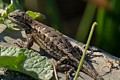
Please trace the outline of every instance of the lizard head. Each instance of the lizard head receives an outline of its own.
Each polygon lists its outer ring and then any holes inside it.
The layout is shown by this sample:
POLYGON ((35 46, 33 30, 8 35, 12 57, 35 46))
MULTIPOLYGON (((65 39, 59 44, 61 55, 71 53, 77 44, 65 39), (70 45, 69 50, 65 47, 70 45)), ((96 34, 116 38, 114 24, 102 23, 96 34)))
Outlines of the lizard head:
POLYGON ((29 26, 30 23, 32 23, 31 17, 26 14, 26 13, 19 10, 15 10, 15 11, 8 14, 8 18, 15 23, 17 23, 17 24, 22 26, 23 28, 27 28, 23 26, 29 26))

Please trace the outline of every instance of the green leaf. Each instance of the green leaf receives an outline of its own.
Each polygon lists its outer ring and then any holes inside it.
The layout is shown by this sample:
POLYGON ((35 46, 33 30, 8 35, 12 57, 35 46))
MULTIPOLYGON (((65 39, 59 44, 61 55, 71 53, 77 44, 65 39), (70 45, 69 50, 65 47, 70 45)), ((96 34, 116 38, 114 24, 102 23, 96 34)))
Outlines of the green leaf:
POLYGON ((47 57, 41 56, 40 55, 40 54, 31 50, 21 48, 11 47, 0 47, 0 67, 9 68, 7 69, 18 71, 26 74, 29 75, 34 78, 40 80, 50 80, 53 75, 53 70, 51 70, 52 65, 50 63, 49 59, 45 58, 47 57))
POLYGON ((15 6, 12 2, 10 5, 6 7, 6 14, 10 14, 9 13, 14 11, 15 10, 15 6))
POLYGON ((27 14, 33 18, 34 19, 40 20, 44 20, 45 18, 45 16, 44 15, 37 12, 29 11, 27 11, 26 14, 27 14))
POLYGON ((0 9, 5 9, 6 6, 9 5, 10 0, 0 0, 0 9))
POLYGON ((0 67, 4 67, 9 69, 12 70, 19 71, 21 67, 20 64, 25 60, 26 56, 22 53, 21 53, 17 56, 0 56, 0 67))
POLYGON ((17 0, 11 0, 11 3, 6 7, 5 11, 6 12, 1 15, 3 17, 7 17, 7 15, 11 12, 12 12, 17 9, 21 9, 21 8, 17 0))
POLYGON ((6 16, 7 18, 7 15, 11 12, 15 10, 15 7, 12 0, 11 0, 11 4, 6 7, 5 11, 6 12, 1 15, 1 16, 5 18, 6 16))
POLYGON ((4 24, 4 18, 0 18, 0 24, 4 24))
MULTIPOLYGON (((9 0, 12 2, 5 8, 6 9, 2 11, 4 12, 0 13, 0 24, 5 24, 7 27, 8 28, 12 30, 20 30, 18 27, 18 25, 10 21, 7 17, 9 13, 14 11, 16 9, 20 9, 21 11, 21 8, 19 4, 18 0, 9 0)), ((1 2, 0 7, 1 7, 5 6, 1 4, 5 3, 2 1, 4 0, 0 1, 1 2)))
POLYGON ((4 5, 3 0, 0 0, 0 8, 3 8, 4 5))

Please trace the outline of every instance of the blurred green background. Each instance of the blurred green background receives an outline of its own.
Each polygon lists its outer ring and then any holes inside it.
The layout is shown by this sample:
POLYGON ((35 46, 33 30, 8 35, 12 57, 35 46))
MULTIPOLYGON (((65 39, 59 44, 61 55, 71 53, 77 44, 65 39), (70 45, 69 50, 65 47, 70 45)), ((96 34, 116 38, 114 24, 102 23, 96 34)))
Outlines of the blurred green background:
MULTIPOLYGON (((89 32, 91 26, 94 21, 97 21, 98 24, 95 30, 91 43, 91 45, 96 46, 116 56, 120 57, 120 45, 119 47, 120 41, 120 18, 120 0, 15 0, 18 1, 21 5, 21 7, 25 10, 30 10, 39 12, 45 15, 46 17, 46 19, 41 23, 44 23, 58 30, 64 34, 81 42, 86 43, 86 42, 89 32)), ((0 0, 0 7, 3 8, 4 8, 5 5, 10 4, 10 0, 0 0)))

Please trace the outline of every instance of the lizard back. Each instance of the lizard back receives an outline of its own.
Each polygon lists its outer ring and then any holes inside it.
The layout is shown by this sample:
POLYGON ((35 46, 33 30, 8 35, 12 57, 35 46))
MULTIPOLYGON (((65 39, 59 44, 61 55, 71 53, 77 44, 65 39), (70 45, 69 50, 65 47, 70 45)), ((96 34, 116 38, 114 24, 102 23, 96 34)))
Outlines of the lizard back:
MULTIPOLYGON (((18 24, 27 31, 28 30, 32 36, 34 40, 34 42, 35 42, 48 53, 54 57, 58 59, 60 59, 65 56, 67 56, 69 60, 69 64, 76 68, 77 68, 79 64, 79 60, 77 60, 81 58, 81 54, 80 56, 79 51, 74 48, 71 44, 63 35, 63 34, 56 30, 41 23, 40 23, 37 21, 33 19, 29 16, 23 12, 19 10, 17 10, 11 13, 9 13, 8 18, 14 22, 18 24)), ((96 80, 105 80, 92 68, 91 67, 85 60, 83 66, 81 70, 82 71, 90 76, 96 80)))

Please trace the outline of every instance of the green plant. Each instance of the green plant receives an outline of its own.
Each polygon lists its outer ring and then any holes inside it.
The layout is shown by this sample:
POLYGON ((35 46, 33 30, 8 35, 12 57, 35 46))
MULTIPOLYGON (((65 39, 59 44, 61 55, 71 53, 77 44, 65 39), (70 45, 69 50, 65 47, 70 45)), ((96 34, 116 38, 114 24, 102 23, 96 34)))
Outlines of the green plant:
POLYGON ((78 77, 79 72, 82 67, 86 54, 88 48, 93 34, 93 32, 95 28, 95 27, 97 24, 98 23, 94 22, 91 28, 91 30, 87 41, 85 49, 82 56, 77 70, 76 74, 74 78, 74 80, 77 80, 77 75, 78 77))
POLYGON ((109 2, 110 8, 108 10, 102 9, 104 8, 99 8, 97 12, 97 17, 98 27, 96 29, 96 35, 95 42, 94 43, 101 48, 109 52, 110 53, 114 54, 112 55, 120 56, 119 52, 120 46, 119 48, 120 42, 119 44, 120 39, 119 35, 120 35, 119 27, 120 25, 119 21, 120 23, 120 19, 119 14, 120 14, 120 10, 119 6, 120 8, 119 2, 120 4, 120 0, 110 0, 109 2))

